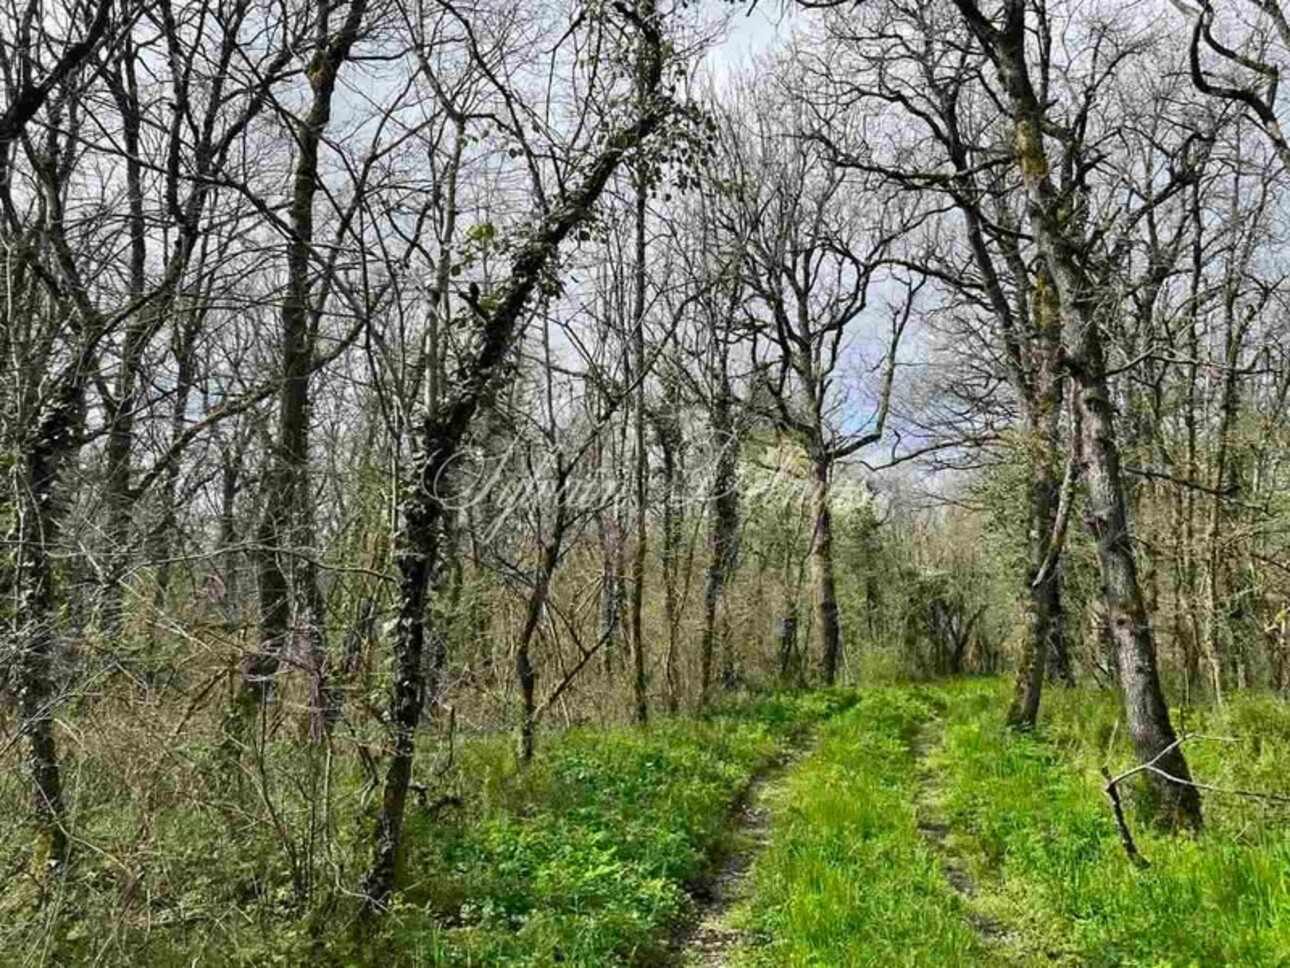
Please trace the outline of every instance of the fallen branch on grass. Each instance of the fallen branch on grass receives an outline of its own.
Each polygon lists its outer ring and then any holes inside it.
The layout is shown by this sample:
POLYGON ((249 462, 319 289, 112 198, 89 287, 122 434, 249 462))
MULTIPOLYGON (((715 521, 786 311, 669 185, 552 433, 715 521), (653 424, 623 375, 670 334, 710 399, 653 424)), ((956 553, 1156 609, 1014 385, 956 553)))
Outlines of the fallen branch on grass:
POLYGON ((1122 845, 1131 862, 1139 868, 1150 867, 1149 863, 1138 850, 1126 820, 1118 787, 1120 783, 1140 773, 1149 772, 1175 784, 1184 785, 1209 793, 1255 799, 1281 804, 1290 804, 1290 795, 1235 788, 1228 788, 1182 779, 1169 773, 1158 766, 1159 761, 1186 742, 1198 740, 1232 743, 1239 742, 1237 738, 1200 734, 1184 734, 1165 747, 1150 760, 1114 776, 1104 764, 1099 770, 1106 781, 1104 789, 1110 802, 1122 845))
POLYGON ((1149 867, 1150 863, 1139 853, 1124 814, 1122 803, 1116 784, 1120 778, 1113 778, 1108 768, 1104 764, 1100 772, 1107 782, 1104 788, 1110 802, 1122 845, 1131 862, 1139 868, 1149 867))

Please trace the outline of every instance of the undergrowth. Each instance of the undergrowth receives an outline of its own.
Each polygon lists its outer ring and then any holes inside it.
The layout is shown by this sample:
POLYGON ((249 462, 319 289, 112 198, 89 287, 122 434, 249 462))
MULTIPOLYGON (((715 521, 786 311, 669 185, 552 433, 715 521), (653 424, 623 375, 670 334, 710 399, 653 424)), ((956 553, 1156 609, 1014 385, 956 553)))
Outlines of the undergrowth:
MULTIPOLYGON (((1048 692, 1038 732, 1024 737, 998 728, 1007 686, 965 682, 946 686, 945 743, 933 756, 933 765, 943 776, 942 805, 980 889, 973 902, 1016 932, 1016 945, 1035 964, 1169 968, 1290 965, 1290 810, 1264 802, 1212 793, 1205 799, 1206 827, 1200 837, 1172 837, 1153 831, 1130 811, 1139 847, 1152 865, 1143 871, 1131 865, 1120 846, 1097 768, 1105 763, 1114 771, 1133 764, 1117 695, 1083 690, 1048 692)), ((1185 746, 1196 779, 1223 788, 1290 792, 1290 709, 1265 697, 1239 696, 1221 709, 1191 710, 1181 717, 1189 731, 1233 737, 1236 743, 1202 741, 1185 746)))
MULTIPOLYGON (((231 771, 213 745, 190 741, 149 759, 140 745, 132 773, 91 756, 97 734, 87 731, 71 777, 79 840, 71 871, 39 897, 22 877, 0 886, 0 964, 448 966, 662 966, 673 960, 668 941, 690 910, 689 893, 727 842, 741 790, 823 721, 815 750, 764 794, 772 813, 771 842, 754 864, 747 898, 733 918, 751 942, 737 957, 744 968, 1012 965, 1277 968, 1290 965, 1290 814, 1285 804, 1207 793, 1206 827, 1199 837, 1164 837, 1129 812, 1148 870, 1135 869, 1121 850, 1097 769, 1133 763, 1117 696, 1108 692, 1050 690, 1036 732, 1019 736, 1001 727, 1009 685, 996 679, 772 696, 718 708, 702 719, 660 720, 645 728, 579 729, 544 734, 535 763, 519 768, 509 735, 465 739, 447 770, 442 750, 426 749, 416 770, 429 786, 409 814, 400 892, 376 934, 356 935, 357 885, 369 857, 371 800, 356 753, 313 762, 286 738, 266 751, 265 782, 231 771), (942 865, 950 855, 974 885, 966 898, 951 888, 942 865), (931 842, 917 826, 921 808, 949 827, 945 843, 931 842), (321 847, 274 836, 281 830, 327 833, 321 847), (291 857, 308 847, 313 861, 292 866, 291 857), (137 789, 105 778, 136 775, 137 789)), ((1223 707, 1175 712, 1188 731, 1233 739, 1191 742, 1186 749, 1197 780, 1222 787, 1290 793, 1290 708, 1272 698, 1242 694, 1223 707)), ((0 811, 23 810, 16 778, 0 774, 0 811)), ((0 829, 0 854, 9 870, 23 832, 0 829)))
MULTIPOLYGON (((323 818, 318 827, 334 831, 317 866, 335 865, 331 886, 319 880, 310 893, 328 902, 302 908, 291 901, 300 889, 265 826, 244 824, 246 791, 228 783, 219 796, 217 753, 199 747, 186 751, 207 778, 207 807, 185 809, 177 798, 161 808, 95 785, 94 763, 86 759, 79 805, 97 842, 79 847, 72 868, 39 903, 25 890, 0 890, 0 964, 449 966, 645 965, 662 959, 671 931, 688 910, 688 893, 732 823, 731 808, 753 776, 787 752, 813 724, 855 701, 853 693, 837 691, 744 700, 715 710, 702 719, 658 720, 646 728, 580 729, 545 735, 534 763, 519 769, 509 734, 461 742, 453 769, 445 774, 429 751, 417 773, 436 777, 422 803, 409 806, 399 894, 376 934, 356 934, 357 878, 368 859, 367 817, 323 818), (128 847, 138 877, 126 881, 120 857, 128 847)), ((307 776, 306 764, 274 761, 276 815, 285 826, 323 808, 311 802, 311 789, 291 782, 293 765, 307 776)), ((336 804, 357 804, 362 771, 348 758, 330 765, 336 804)))
POLYGON ((774 697, 721 709, 702 722, 666 721, 644 730, 574 731, 551 743, 536 764, 521 773, 514 768, 510 743, 476 744, 461 772, 474 786, 473 809, 448 828, 422 816, 410 828, 406 884, 387 939, 407 964, 507 966, 652 964, 665 960, 669 930, 689 909, 687 888, 706 874, 706 865, 731 826, 730 809, 753 776, 783 754, 808 725, 853 701, 842 692, 774 697))

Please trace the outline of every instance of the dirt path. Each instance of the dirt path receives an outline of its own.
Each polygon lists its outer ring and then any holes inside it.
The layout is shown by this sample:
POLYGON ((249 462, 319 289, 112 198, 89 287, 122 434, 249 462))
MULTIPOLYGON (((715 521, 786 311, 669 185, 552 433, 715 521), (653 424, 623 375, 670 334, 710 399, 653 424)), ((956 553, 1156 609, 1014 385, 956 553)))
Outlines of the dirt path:
POLYGON ((769 842, 771 833, 770 812, 765 802, 767 793, 782 780, 791 767, 809 753, 808 747, 795 750, 750 784, 736 808, 736 824, 728 847, 722 855, 712 876, 694 892, 695 918, 677 938, 674 944, 678 964, 687 968, 721 968, 730 964, 734 952, 753 943, 756 939, 730 924, 730 916, 737 903, 745 896, 748 876, 755 860, 769 842))
POLYGON ((946 881, 964 899, 967 921, 999 964, 1015 964, 1015 937, 1004 924, 972 903, 978 889, 951 837, 951 829, 940 803, 939 779, 929 760, 929 755, 940 745, 945 723, 936 718, 925 723, 914 740, 912 748, 917 762, 918 793, 915 802, 917 829, 938 857, 946 881))

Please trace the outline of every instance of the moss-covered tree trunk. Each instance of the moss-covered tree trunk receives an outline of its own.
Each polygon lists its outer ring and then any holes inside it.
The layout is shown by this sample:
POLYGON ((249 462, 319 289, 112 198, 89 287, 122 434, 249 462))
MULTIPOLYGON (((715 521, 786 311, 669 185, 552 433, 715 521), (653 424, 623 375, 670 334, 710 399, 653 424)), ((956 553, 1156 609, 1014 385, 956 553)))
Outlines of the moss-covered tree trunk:
POLYGON ((1087 496, 1089 528, 1097 543, 1104 599, 1114 640, 1128 727, 1139 761, 1153 761, 1170 779, 1153 772, 1148 779, 1154 818, 1166 828, 1200 828, 1202 803, 1175 735, 1159 678, 1154 641, 1137 570, 1098 315, 1111 295, 1095 292, 1061 214, 1060 199, 1050 177, 1044 139, 1045 112, 1028 73, 1026 0, 1005 0, 1002 26, 993 25, 972 0, 953 0, 966 22, 991 55, 1013 115, 1016 153, 1026 197, 1028 221, 1057 292, 1063 321, 1063 345, 1067 367, 1078 384, 1082 423, 1083 474, 1087 496))
POLYGON ((395 537, 395 558, 399 573, 399 606, 392 644, 394 671, 389 720, 392 734, 391 754, 375 830, 373 862, 362 884, 366 917, 384 911, 395 888, 402 829, 425 687, 423 662, 430 578, 437 559, 444 507, 437 487, 445 469, 451 465, 481 406, 497 391, 498 374, 519 333, 527 305, 570 231, 590 217, 605 187, 629 153, 653 135, 671 112, 668 100, 657 96, 663 69, 663 44, 652 6, 645 3, 635 24, 641 33, 642 49, 650 53, 643 59, 642 82, 649 94, 636 121, 608 136, 576 186, 563 196, 515 253, 509 274, 486 309, 479 308, 479 350, 460 367, 458 385, 445 395, 445 401, 413 430, 413 446, 402 472, 401 526, 395 537))

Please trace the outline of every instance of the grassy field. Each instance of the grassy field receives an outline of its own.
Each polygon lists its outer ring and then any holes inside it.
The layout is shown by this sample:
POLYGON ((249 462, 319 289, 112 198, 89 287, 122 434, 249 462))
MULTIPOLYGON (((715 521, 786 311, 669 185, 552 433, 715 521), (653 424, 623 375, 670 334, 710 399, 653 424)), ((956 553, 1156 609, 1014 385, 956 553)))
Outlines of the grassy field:
MULTIPOLYGON (((1207 827, 1199 838, 1168 839, 1134 824, 1148 870, 1130 865, 1119 844, 1097 770, 1131 763, 1115 695, 1084 690, 1048 694, 1039 731, 1020 737, 1001 728, 1009 684, 995 679, 768 697, 730 705, 702 719, 660 720, 647 728, 581 729, 547 736, 533 765, 519 769, 509 736, 471 738, 411 814, 402 892, 378 934, 355 938, 355 895, 333 890, 327 906, 293 907, 290 871, 266 833, 258 847, 228 834, 242 819, 232 790, 219 811, 168 809, 140 840, 129 801, 119 796, 80 800, 100 849, 82 851, 54 894, 36 905, 17 883, 0 888, 0 965, 149 965, 666 966, 686 961, 676 942, 694 907, 691 897, 725 849, 742 843, 735 806, 750 782, 797 749, 807 751, 758 794, 769 813, 769 836, 723 917, 737 934, 717 963, 751 968, 1000 965, 1136 966, 1290 966, 1290 812, 1285 805, 1213 793, 1206 799, 1207 827), (122 875, 127 856, 142 874, 130 883, 122 875)), ((1235 739, 1189 746, 1195 775, 1209 784, 1286 793, 1290 788, 1290 707, 1266 697, 1238 696, 1221 709, 1187 711, 1187 729, 1235 739)), ((362 831, 339 828, 324 857, 336 857, 336 884, 349 884, 364 862, 362 831)), ((346 789, 351 763, 336 767, 337 786, 346 789)), ((306 810, 304 795, 283 803, 306 810)))
MULTIPOLYGON (((1217 794, 1207 798, 1207 830, 1199 838, 1169 838, 1138 829, 1139 847, 1152 865, 1143 871, 1129 863, 1119 844, 1097 768, 1131 763, 1114 695, 1081 691, 1051 693, 1039 732, 1022 737, 999 728, 1008 684, 976 681, 937 687, 865 691, 861 705, 826 727, 820 749, 794 773, 783 789, 775 820, 776 840, 754 867, 753 890, 740 917, 766 941, 741 954, 743 965, 1063 965, 1168 967, 1290 965, 1290 813, 1285 806, 1217 794)), ((1236 738, 1237 743, 1198 742, 1190 750, 1197 779, 1219 786, 1285 792, 1290 788, 1290 707, 1248 695, 1222 708, 1188 714, 1189 729, 1236 738)))

